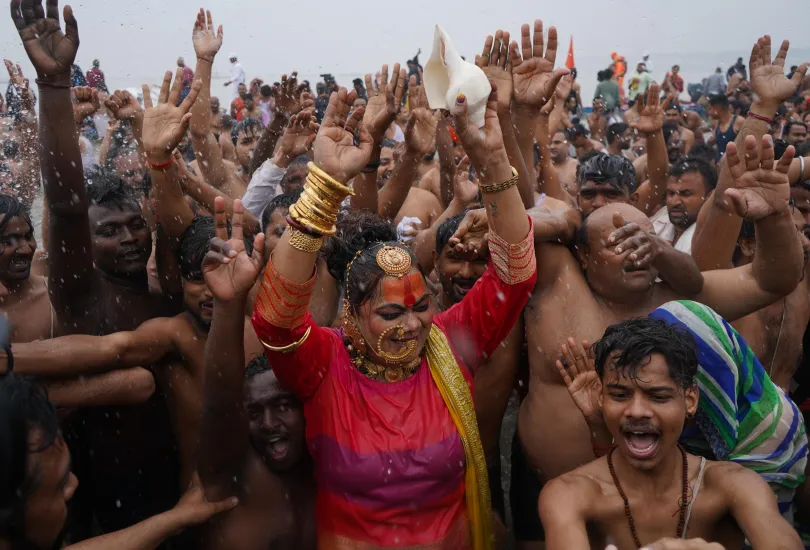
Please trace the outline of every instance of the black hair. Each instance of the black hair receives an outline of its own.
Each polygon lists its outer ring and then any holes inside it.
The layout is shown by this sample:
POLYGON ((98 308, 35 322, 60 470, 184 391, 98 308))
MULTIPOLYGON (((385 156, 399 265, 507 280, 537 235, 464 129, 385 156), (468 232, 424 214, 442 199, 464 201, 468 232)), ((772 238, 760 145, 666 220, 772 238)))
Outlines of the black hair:
POLYGON ((617 373, 633 380, 638 380, 639 370, 648 365, 652 354, 661 354, 666 361, 670 376, 680 388, 685 390, 694 386, 698 365, 697 347, 692 334, 676 325, 672 325, 663 320, 648 318, 637 318, 623 321, 609 326, 600 340, 593 344, 592 348, 597 372, 602 380, 606 371, 612 367, 617 373))
POLYGON ((606 80, 605 72, 604 70, 600 70, 597 74, 597 78, 598 82, 601 82, 606 80))
POLYGON ((614 123, 609 125, 607 131, 607 140, 608 144, 611 144, 625 132, 630 127, 624 123, 614 123))
POLYGON ((785 122, 784 130, 784 134, 788 134, 793 126, 800 126, 804 128, 806 130, 808 129, 807 125, 800 121, 790 120, 785 122))
POLYGON ((0 194, 0 215, 4 216, 0 224, 0 235, 4 232, 7 225, 13 218, 22 217, 28 224, 33 232, 34 227, 31 220, 29 207, 22 203, 17 198, 10 195, 0 194))
POLYGON ((713 95, 709 96, 709 105, 715 106, 719 106, 728 108, 730 106, 730 102, 727 96, 723 94, 719 95, 713 95))
POLYGON ((246 93, 244 98, 245 100, 249 99, 252 100, 254 99, 252 94, 250 93, 246 93))
POLYGON ((679 124, 676 122, 667 120, 663 123, 662 128, 662 132, 665 142, 668 143, 671 136, 674 132, 680 128, 679 124))
POLYGON ((440 255, 447 244, 452 236, 458 229, 467 212, 467 210, 457 215, 444 221, 439 227, 436 234, 436 253, 440 255))
POLYGON ((272 94, 273 90, 271 86, 265 84, 260 87, 260 92, 263 97, 270 97, 272 94))
MULTIPOLYGON (((182 278, 188 280, 202 280, 202 264, 209 249, 210 240, 216 236, 213 216, 195 216, 194 220, 184 231, 180 239, 177 256, 182 278)), ((245 247, 249 255, 252 250, 252 240, 245 238, 245 247)), ((230 223, 228 227, 229 237, 231 232, 230 223)))
POLYGON ((220 119, 222 128, 226 131, 229 127, 233 128, 233 118, 228 114, 222 114, 220 119))
POLYGON ((606 68, 604 72, 605 80, 611 80, 614 74, 614 72, 612 68, 606 68))
POLYGON ((807 140, 794 147, 796 151, 795 156, 798 157, 803 157, 810 156, 810 140, 807 140))
POLYGON ((245 370, 244 379, 248 380, 259 374, 272 370, 266 355, 262 353, 255 356, 248 364, 245 370))
POLYGON ((85 171, 85 182, 88 198, 88 203, 91 207, 95 205, 122 210, 127 209, 133 209, 140 210, 140 200, 134 188, 108 169, 96 166, 85 171))
POLYGON ((48 399, 46 390, 31 378, 10 373, 0 376, 0 538, 25 541, 25 501, 37 487, 37 477, 29 475, 27 470, 28 454, 34 452, 41 452, 51 447, 59 436, 59 425, 55 409, 48 399), (38 430, 41 435, 38 446, 34 447, 29 446, 29 435, 32 430, 38 430))
POLYGON ((670 170, 670 176, 677 179, 687 173, 699 173, 702 177, 707 193, 716 188, 718 176, 717 170, 708 162, 702 159, 693 157, 686 157, 677 161, 670 170))
POLYGON ((273 212, 279 209, 288 209, 299 200, 302 191, 301 187, 288 194, 280 194, 274 197, 266 206, 261 215, 261 220, 260 220, 262 231, 265 231, 270 221, 273 212))
POLYGON ((256 118, 248 117, 239 122, 232 128, 231 133, 233 144, 236 145, 238 141, 238 135, 241 133, 247 133, 250 129, 256 134, 261 134, 264 128, 262 122, 256 118))
POLYGON ((394 139, 384 138, 381 143, 381 147, 384 148, 389 148, 393 149, 397 147, 397 143, 394 139))
POLYGON ((572 125, 571 127, 565 129, 565 134, 568 141, 571 142, 577 137, 588 137, 589 134, 587 129, 582 125, 577 123, 572 125))
POLYGON ((714 147, 704 143, 695 143, 687 155, 687 158, 703 160, 711 164, 713 163, 716 157, 714 147))
MULTIPOLYGON (((395 226, 375 213, 368 210, 350 211, 340 217, 336 225, 337 231, 335 235, 326 241, 323 255, 326 259, 327 269, 339 284, 343 285, 348 263, 355 258, 357 252, 367 248, 376 243, 394 241, 397 237, 395 226)), ((355 282, 359 280, 358 276, 364 271, 363 265, 357 260, 351 269, 360 266, 353 278, 355 282)), ((353 301, 359 295, 359 291, 354 292, 350 289, 353 301)), ((372 291, 375 284, 371 282, 367 291, 372 291)))
POLYGON ((633 165, 626 157, 619 155, 609 155, 602 152, 583 162, 578 172, 578 183, 580 187, 590 180, 600 184, 608 184, 616 188, 624 188, 631 195, 636 189, 636 174, 633 165))

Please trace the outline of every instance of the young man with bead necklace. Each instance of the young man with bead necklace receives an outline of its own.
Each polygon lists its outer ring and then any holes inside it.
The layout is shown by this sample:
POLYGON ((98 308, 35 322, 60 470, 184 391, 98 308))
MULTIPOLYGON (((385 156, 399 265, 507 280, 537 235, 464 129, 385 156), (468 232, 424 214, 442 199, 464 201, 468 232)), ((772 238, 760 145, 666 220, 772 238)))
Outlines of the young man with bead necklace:
POLYGON ((547 550, 605 547, 609 543, 621 550, 633 550, 654 545, 661 548, 703 548, 706 541, 718 543, 726 548, 741 548, 746 538, 752 548, 802 549, 800 537, 779 512, 772 490, 757 473, 732 462, 713 462, 688 453, 677 443, 685 424, 697 412, 699 393, 695 378, 699 366, 694 336, 659 319, 646 318, 624 321, 608 328, 603 338, 591 347, 591 360, 580 350, 565 354, 569 371, 575 362, 578 369, 592 370, 582 383, 602 387, 594 392, 615 445, 605 456, 549 482, 540 494, 539 509, 545 530, 547 550))

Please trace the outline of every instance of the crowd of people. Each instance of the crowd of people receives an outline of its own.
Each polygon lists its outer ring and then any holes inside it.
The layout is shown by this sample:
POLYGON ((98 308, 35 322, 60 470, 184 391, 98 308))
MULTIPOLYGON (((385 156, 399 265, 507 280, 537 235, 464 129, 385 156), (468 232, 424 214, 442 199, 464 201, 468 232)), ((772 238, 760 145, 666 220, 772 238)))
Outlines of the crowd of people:
MULTIPOLYGON (((292 72, 271 85, 248 78, 235 53, 224 105, 211 89, 212 67, 225 38, 210 11, 199 10, 191 37, 197 61, 165 73, 158 95, 106 89, 98 61, 85 79, 76 65, 81 12, 48 0, 9 0, 13 22, 37 76, 29 80, 16 62, 6 61, 12 88, 0 110, 0 454, 0 549, 408 549, 594 548, 687 550, 801 548, 810 526, 806 416, 810 410, 810 359, 802 348, 810 333, 810 139, 810 77, 807 63, 785 68, 790 43, 756 38, 749 60, 708 78, 695 101, 683 101, 684 82, 676 65, 657 83, 647 54, 631 76, 621 56, 600 73, 592 110, 584 109, 574 71, 556 66, 558 32, 537 20, 514 36, 501 29, 486 37, 470 71, 482 71, 491 86, 481 125, 468 89, 448 95, 448 106, 428 102, 436 72, 423 72, 418 53, 403 67, 386 65, 343 87, 329 74, 312 89, 292 72), (506 466, 501 447, 504 418, 517 402, 517 427, 506 466)), ((431 62, 451 82, 464 61, 439 37, 431 62)))

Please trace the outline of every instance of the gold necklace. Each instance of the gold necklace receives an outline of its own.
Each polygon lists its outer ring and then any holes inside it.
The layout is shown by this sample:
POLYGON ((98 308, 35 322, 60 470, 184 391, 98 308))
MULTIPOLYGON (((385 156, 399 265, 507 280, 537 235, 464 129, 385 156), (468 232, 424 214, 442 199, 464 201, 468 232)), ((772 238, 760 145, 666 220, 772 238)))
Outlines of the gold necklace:
POLYGON ((421 356, 416 358, 407 364, 398 366, 386 366, 380 365, 363 356, 355 353, 351 358, 352 362, 359 371, 369 378, 374 379, 378 378, 382 375, 386 382, 391 383, 399 382, 406 378, 410 377, 417 369, 421 363, 421 356))

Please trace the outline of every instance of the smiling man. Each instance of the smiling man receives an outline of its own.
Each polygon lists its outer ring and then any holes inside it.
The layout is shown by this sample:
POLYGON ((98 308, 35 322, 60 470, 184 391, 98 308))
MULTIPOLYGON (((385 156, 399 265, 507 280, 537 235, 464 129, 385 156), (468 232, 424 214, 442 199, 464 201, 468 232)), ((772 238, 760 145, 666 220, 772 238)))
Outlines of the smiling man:
POLYGON ((11 342, 28 342, 54 337, 54 318, 45 278, 41 276, 31 277, 31 267, 37 247, 29 211, 19 200, 8 195, 0 194, 0 285, 0 310, 6 314, 14 329, 11 338, 11 342))
POLYGON ((602 339, 592 346, 596 372, 589 375, 602 387, 595 393, 604 421, 616 444, 606 456, 549 482, 541 494, 539 506, 547 537, 548 550, 605 547, 609 542, 622 550, 640 548, 665 538, 697 538, 719 543, 726 548, 740 548, 746 538, 753 548, 803 548, 798 534, 781 515, 770 487, 757 473, 732 462, 714 462, 688 453, 678 443, 681 433, 698 411, 698 348, 692 332, 662 319, 644 318, 628 320, 608 327, 602 339))

